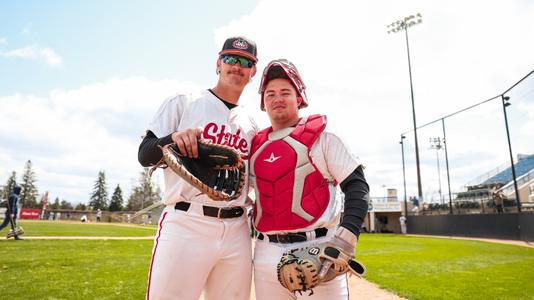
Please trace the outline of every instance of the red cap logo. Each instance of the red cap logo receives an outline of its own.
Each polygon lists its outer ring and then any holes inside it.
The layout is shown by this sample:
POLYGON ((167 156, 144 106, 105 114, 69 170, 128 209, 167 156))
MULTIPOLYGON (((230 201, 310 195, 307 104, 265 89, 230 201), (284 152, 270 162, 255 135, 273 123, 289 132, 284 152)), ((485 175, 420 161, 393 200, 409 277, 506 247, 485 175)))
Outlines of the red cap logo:
POLYGON ((244 50, 248 48, 248 43, 245 41, 241 39, 236 39, 232 44, 232 45, 234 48, 244 50))

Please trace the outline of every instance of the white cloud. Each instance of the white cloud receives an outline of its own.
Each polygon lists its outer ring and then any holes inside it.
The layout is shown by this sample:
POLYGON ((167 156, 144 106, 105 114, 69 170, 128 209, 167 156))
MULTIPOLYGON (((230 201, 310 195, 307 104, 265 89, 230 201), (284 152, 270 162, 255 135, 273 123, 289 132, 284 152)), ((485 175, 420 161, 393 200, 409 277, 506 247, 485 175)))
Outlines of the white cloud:
POLYGON ((7 38, 3 37, 0 37, 0 44, 7 44, 7 38))
POLYGON ((105 170, 110 191, 119 183, 123 189, 125 198, 128 196, 132 181, 136 181, 142 168, 137 161, 137 148, 146 126, 159 106, 165 98, 178 92, 188 93, 199 88, 192 84, 169 80, 154 81, 141 77, 115 78, 103 83, 87 85, 75 90, 54 90, 46 97, 18 94, 1 97, 2 109, 0 113, 0 178, 7 178, 13 169, 21 176, 24 164, 27 159, 32 160, 38 180, 39 192, 47 191, 71 202, 86 202, 99 170, 105 170))
MULTIPOLYGON (((214 31, 217 45, 221 45, 225 38, 232 35, 244 35, 258 42, 258 75, 271 59, 287 58, 296 64, 307 86, 310 105, 302 114, 325 113, 367 165, 367 175, 372 188, 372 195, 382 196, 384 184, 402 191, 402 167, 399 141, 401 133, 413 127, 405 38, 403 33, 388 35, 386 25, 403 17, 420 12, 423 16, 423 23, 410 29, 409 35, 416 113, 419 126, 501 93, 530 71, 534 63, 534 41, 530 37, 534 28, 533 7, 525 2, 449 1, 348 1, 270 0, 260 2, 252 12, 214 31)), ((459 171, 451 175, 452 187, 457 188, 469 180, 505 162, 507 156, 506 137, 503 133, 502 109, 495 103, 447 120, 451 164, 459 171), (478 166, 463 157, 469 152, 471 161, 480 159, 478 166), (470 166, 469 171, 461 171, 462 166, 470 166)), ((419 133, 419 139, 424 189, 437 189, 436 153, 428 149, 428 137, 442 136, 441 122, 419 133)), ((266 125, 267 117, 257 109, 259 100, 257 93, 258 77, 243 95, 243 102, 249 104, 252 112, 266 125)), ((409 157, 415 150, 406 149, 409 195, 416 194, 414 158, 409 157)), ((514 131, 517 139, 531 140, 524 134, 532 125, 526 125, 514 131)), ((526 142, 524 149, 534 153, 533 142, 526 142)), ((413 143, 413 133, 408 133, 407 144, 413 143)), ((443 153, 441 171, 445 174, 443 153)))
MULTIPOLYGON (((450 1, 356 1, 270 0, 260 2, 251 13, 214 30, 214 38, 218 48, 229 35, 245 35, 257 41, 259 58, 258 74, 243 94, 241 103, 246 105, 261 126, 267 126, 268 118, 259 108, 258 88, 261 71, 270 60, 285 57, 296 64, 307 86, 310 105, 302 114, 326 113, 329 120, 367 167, 366 174, 374 196, 383 196, 384 186, 397 188, 402 195, 402 167, 399 141, 401 132, 412 129, 412 117, 405 42, 403 34, 388 35, 386 25, 405 16, 419 12, 423 15, 423 24, 410 29, 410 47, 418 125, 423 124, 501 93, 532 69, 534 62, 534 41, 530 37, 534 29, 534 7, 526 2, 450 1)), ((41 192, 45 191, 74 202, 86 202, 99 170, 106 170, 110 192, 119 182, 127 197, 131 183, 136 181, 141 169, 137 162, 137 147, 144 128, 164 98, 178 91, 189 92, 200 87, 192 83, 185 83, 170 79, 154 81, 141 76, 111 79, 70 90, 55 89, 45 97, 21 94, 0 97, 0 178, 7 178, 13 169, 20 175, 25 161, 30 158, 34 162, 41 192)), ((452 188, 456 191, 462 184, 507 161, 508 157, 502 110, 498 101, 486 104, 470 112, 447 118, 446 123, 452 188)), ((514 150, 523 153, 534 153, 531 136, 533 125, 532 93, 533 85, 529 83, 519 88, 526 90, 511 95, 513 105, 509 108, 514 150)), ((442 135, 441 122, 418 131, 424 191, 430 195, 437 189, 436 151, 429 149, 428 138, 442 135)), ((50 65, 61 65, 63 59, 51 49, 35 46, 0 52, 3 57, 41 60, 50 65)), ((413 133, 408 132, 405 146, 408 196, 416 194, 413 133)), ((443 191, 446 184, 444 153, 440 152, 443 191)))
POLYGON ((0 51, 0 57, 13 58, 28 59, 37 60, 41 60, 48 65, 55 67, 62 65, 63 61, 60 55, 56 53, 53 49, 46 47, 42 47, 34 45, 25 47, 11 50, 7 51, 0 51))

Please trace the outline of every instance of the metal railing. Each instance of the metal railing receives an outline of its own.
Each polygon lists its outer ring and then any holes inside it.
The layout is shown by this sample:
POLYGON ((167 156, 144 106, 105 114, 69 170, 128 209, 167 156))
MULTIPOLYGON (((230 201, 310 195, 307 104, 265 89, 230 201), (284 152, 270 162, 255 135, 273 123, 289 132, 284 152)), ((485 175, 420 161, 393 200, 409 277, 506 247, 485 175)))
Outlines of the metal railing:
MULTIPOLYGON (((517 182, 518 186, 522 187, 525 184, 534 179, 534 169, 532 169, 532 170, 523 175, 518 178, 517 177, 517 182)), ((501 191, 506 195, 515 195, 515 190, 513 182, 509 182, 509 183, 503 186, 500 190, 501 191)))

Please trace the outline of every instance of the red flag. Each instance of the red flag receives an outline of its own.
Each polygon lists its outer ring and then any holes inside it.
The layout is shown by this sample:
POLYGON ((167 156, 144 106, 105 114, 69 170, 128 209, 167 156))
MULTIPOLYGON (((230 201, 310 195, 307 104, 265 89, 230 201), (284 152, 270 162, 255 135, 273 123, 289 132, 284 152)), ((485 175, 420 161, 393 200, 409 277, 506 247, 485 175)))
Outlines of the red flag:
POLYGON ((42 205, 42 209, 45 210, 48 202, 48 191, 46 192, 45 193, 41 200, 42 205))

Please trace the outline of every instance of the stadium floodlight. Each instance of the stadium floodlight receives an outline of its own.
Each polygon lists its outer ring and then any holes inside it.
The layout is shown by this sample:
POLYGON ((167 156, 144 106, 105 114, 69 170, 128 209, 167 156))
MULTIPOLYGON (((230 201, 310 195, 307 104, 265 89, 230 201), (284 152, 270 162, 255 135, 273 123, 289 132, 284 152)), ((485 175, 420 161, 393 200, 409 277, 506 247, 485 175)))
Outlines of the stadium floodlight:
POLYGON ((507 107, 511 105, 511 103, 509 101, 510 97, 508 96, 504 96, 503 99, 505 108, 506 107, 507 107))
POLYGON ((507 107, 511 105, 509 101, 511 97, 502 95, 501 96, 505 123, 509 152, 510 157, 512 174, 513 178, 515 192, 516 198, 516 203, 518 211, 519 212, 521 212, 521 208, 520 195, 519 195, 517 182, 514 162, 512 149, 511 144, 510 134, 509 130, 507 114, 507 107))
POLYGON ((441 145, 442 140, 440 136, 436 138, 430 138, 430 148, 432 149, 436 149, 436 158, 437 164, 438 178, 439 190, 438 188, 440 203, 443 204, 442 190, 441 183, 441 176, 439 158, 439 152, 443 147, 442 143, 441 145))
POLYGON ((394 22, 387 26, 388 30, 388 34, 391 33, 396 33, 400 31, 404 30, 406 43, 408 62, 409 75, 412 107, 413 123, 415 142, 416 165, 417 171, 418 195, 419 201, 423 201, 420 166, 419 151, 417 131, 416 113, 415 110, 414 95, 412 78, 411 65, 408 37, 408 28, 422 23, 422 16, 419 12, 415 16, 411 15, 400 20, 394 22))
POLYGON ((406 137, 402 133, 400 142, 401 146, 402 160, 403 171, 403 175, 404 193, 404 202, 405 216, 408 216, 407 199, 406 184, 405 167, 404 148, 404 140, 406 137))

